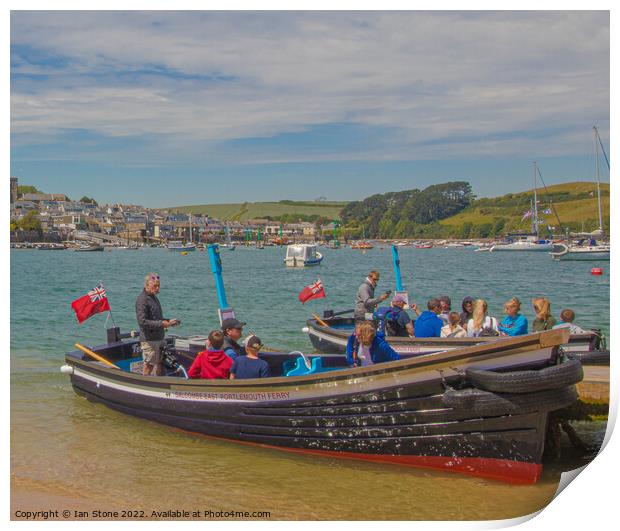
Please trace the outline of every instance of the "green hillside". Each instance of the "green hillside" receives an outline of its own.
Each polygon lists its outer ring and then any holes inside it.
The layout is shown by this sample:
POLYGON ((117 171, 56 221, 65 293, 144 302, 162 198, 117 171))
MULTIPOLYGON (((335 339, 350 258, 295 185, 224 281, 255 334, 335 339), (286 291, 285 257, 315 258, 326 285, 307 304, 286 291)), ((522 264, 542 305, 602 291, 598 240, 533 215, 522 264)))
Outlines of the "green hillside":
MULTIPOLYGON (((492 226, 491 234, 496 234, 513 231, 530 230, 530 219, 522 220, 523 216, 530 208, 533 190, 521 193, 509 194, 494 198, 480 198, 457 214, 438 222, 449 232, 455 235, 468 232, 468 226, 473 236, 483 235, 492 226)), ((558 227, 558 222, 553 210, 557 213, 562 225, 573 231, 592 230, 598 228, 598 210, 596 192, 596 184, 592 182, 576 182, 550 186, 545 190, 538 189, 539 215, 541 219, 541 230, 546 226, 558 227), (552 214, 542 214, 545 209, 552 209, 552 214)), ((605 230, 609 233, 610 184, 601 184, 601 192, 605 230)))
POLYGON ((275 218, 286 215, 295 216, 318 216, 330 219, 340 219, 340 212, 347 202, 316 201, 303 202, 299 201, 281 201, 277 202, 268 202, 225 204, 190 205, 175 207, 169 207, 168 209, 177 212, 199 214, 207 214, 211 217, 229 221, 240 221, 250 219, 271 217, 275 218))

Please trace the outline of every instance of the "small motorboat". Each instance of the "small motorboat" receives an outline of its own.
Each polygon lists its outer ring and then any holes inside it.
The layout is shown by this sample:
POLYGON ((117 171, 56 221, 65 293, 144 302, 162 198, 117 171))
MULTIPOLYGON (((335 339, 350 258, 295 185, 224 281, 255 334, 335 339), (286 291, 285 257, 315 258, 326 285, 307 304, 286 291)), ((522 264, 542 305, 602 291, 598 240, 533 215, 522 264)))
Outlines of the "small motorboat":
POLYGON ((167 246, 168 250, 172 251, 181 252, 187 252, 196 250, 196 244, 192 243, 184 243, 180 240, 175 240, 169 242, 167 246))
POLYGON ((362 250, 366 250, 373 249, 374 247, 375 246, 371 243, 367 241, 358 241, 350 244, 350 248, 353 249, 362 250))
POLYGON ((95 244, 91 244, 89 245, 82 245, 74 249, 75 252, 93 252, 104 251, 104 247, 101 245, 95 244))
POLYGON ((67 353, 61 371, 69 376, 75 393, 120 412, 200 434, 265 447, 334 458, 354 459, 455 472, 512 483, 529 484, 540 479, 550 413, 571 406, 577 399, 575 384, 584 377, 580 363, 561 356, 559 345, 568 342, 568 329, 553 330, 425 355, 410 355, 401 360, 348 369, 342 355, 304 356, 297 352, 261 352, 261 358, 268 362, 272 377, 259 379, 207 380, 186 379, 187 369, 198 352, 204 349, 204 338, 168 338, 164 359, 169 370, 166 376, 142 376, 139 339, 120 334, 117 328, 108 330, 108 343, 90 349, 77 344, 79 350, 67 353))
POLYGON ((317 245, 307 244, 293 244, 287 246, 284 262, 287 267, 304 267, 320 265, 320 264, 324 256, 317 250, 317 245))

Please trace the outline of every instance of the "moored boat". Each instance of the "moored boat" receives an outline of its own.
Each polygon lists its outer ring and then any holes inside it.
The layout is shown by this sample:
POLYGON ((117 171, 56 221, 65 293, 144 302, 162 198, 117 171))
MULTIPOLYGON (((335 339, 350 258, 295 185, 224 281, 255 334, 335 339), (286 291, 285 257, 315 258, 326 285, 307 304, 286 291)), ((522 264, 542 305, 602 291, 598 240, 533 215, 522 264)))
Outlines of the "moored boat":
POLYGON ((173 241, 168 241, 167 249, 171 251, 183 252, 196 251, 196 244, 192 243, 184 243, 179 240, 173 241))
POLYGON ((569 261, 610 261, 610 246, 590 241, 586 242, 582 240, 575 243, 559 243, 554 245, 552 250, 549 254, 556 260, 569 261))
POLYGON ((323 259, 323 255, 318 251, 316 245, 308 244, 293 244, 287 246, 286 253, 284 260, 286 267, 303 267, 319 265, 323 259))
POLYGON ((490 247, 489 251, 493 252, 506 251, 517 251, 540 252, 550 252, 553 248, 553 244, 547 240, 542 240, 534 233, 516 233, 507 235, 505 240, 490 247))
POLYGON ((102 245, 96 244, 92 243, 94 244, 78 246, 74 250, 74 251, 79 252, 93 252, 104 251, 104 247, 102 245))
MULTIPOLYGON (((563 362, 557 346, 567 341, 568 330, 554 330, 435 354, 409 357, 402 360, 356 368, 342 368, 337 365, 342 356, 316 356, 310 361, 320 360, 330 370, 295 376, 283 376, 285 365, 295 360, 296 353, 263 352, 260 356, 269 363, 273 377, 247 380, 189 380, 179 376, 142 376, 139 372, 138 339, 123 341, 116 332, 105 344, 91 349, 115 366, 108 366, 78 351, 67 353, 62 371, 70 376, 75 393, 124 413, 210 436, 291 451, 338 458, 355 459, 444 470, 515 483, 534 483, 540 478, 549 414, 576 402, 575 385, 583 376, 578 362, 563 362), (493 391, 497 386, 510 392, 493 391)), ((169 351, 183 367, 189 365, 201 345, 169 338, 169 351)))
POLYGON ((366 250, 373 249, 374 245, 371 243, 367 241, 356 241, 358 242, 353 242, 349 245, 351 249, 366 250))
MULTIPOLYGON (((327 310, 320 322, 315 318, 309 319, 303 329, 308 335, 313 346, 318 352, 341 353, 346 351, 347 340, 354 330, 354 324, 353 311, 335 312, 327 310)), ((393 349, 401 355, 414 354, 423 354, 458 348, 469 347, 488 342, 496 341, 498 337, 458 338, 416 338, 387 336, 386 338, 393 349)), ((606 349, 605 337, 596 329, 587 333, 571 335, 567 344, 562 347, 565 352, 574 357, 579 357, 583 363, 603 364, 609 365, 609 353, 606 349)))

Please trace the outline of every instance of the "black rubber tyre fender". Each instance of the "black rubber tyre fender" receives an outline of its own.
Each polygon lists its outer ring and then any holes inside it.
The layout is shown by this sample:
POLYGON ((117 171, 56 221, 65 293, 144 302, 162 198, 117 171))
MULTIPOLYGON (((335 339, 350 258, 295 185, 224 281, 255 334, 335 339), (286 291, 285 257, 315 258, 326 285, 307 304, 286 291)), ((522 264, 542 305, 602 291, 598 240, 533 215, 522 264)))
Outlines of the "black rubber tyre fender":
POLYGON ((499 372, 470 368, 466 369, 466 376, 473 386, 484 390, 502 393, 528 393, 553 389, 557 389, 578 383, 583 379, 583 370, 580 362, 574 359, 570 359, 563 363, 538 370, 529 370, 506 372, 499 372))
POLYGON ((566 356, 570 359, 578 360, 582 365, 610 366, 610 353, 607 349, 603 351, 566 352, 566 356))
POLYGON ((575 387, 571 385, 563 388, 526 394, 500 394, 473 388, 458 390, 447 390, 441 398, 444 405, 453 409, 470 411, 473 415, 488 416, 494 416, 510 414, 520 414, 538 411, 553 411, 567 407, 574 403, 578 400, 578 395, 575 387))

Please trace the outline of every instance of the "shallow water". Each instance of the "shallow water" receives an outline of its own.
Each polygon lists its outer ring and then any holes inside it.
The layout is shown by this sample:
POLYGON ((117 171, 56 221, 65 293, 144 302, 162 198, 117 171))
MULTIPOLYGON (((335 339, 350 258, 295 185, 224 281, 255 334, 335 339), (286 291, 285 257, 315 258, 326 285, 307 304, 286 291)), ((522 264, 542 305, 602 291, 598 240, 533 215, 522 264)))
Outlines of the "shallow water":
MULTIPOLYGON (((29 493, 36 493, 38 500, 59 495, 91 509, 198 510, 269 511, 273 519, 500 519, 528 514, 546 505, 554 494, 561 470, 579 466, 585 461, 570 455, 570 460, 546 467, 542 481, 533 486, 519 487, 447 473, 301 455, 234 444, 187 433, 120 414, 74 395, 67 377, 58 373, 65 354, 77 340, 89 346, 105 342, 105 314, 97 315, 79 327, 69 304, 102 280, 106 286, 115 321, 125 331, 135 327, 134 303, 146 272, 157 271, 162 277, 161 301, 166 315, 183 320, 175 332, 184 335, 203 334, 217 327, 217 298, 206 252, 195 252, 184 256, 161 249, 94 253, 24 250, 11 250, 11 455, 14 510, 27 503, 29 493)), ((422 304, 430 295, 449 294, 456 309, 465 295, 486 297, 492 314, 500 316, 503 302, 516 294, 523 302, 526 317, 534 319, 528 301, 539 294, 550 298, 555 316, 564 306, 575 309, 579 325, 609 330, 609 264, 554 262, 544 253, 478 253, 468 250, 400 248, 403 281, 412 299, 422 304), (602 277, 590 276, 590 268, 600 265, 606 270, 602 277)), ((323 249, 324 263, 318 268, 286 269, 282 263, 284 248, 221 250, 228 298, 240 319, 249 322, 245 332, 256 332, 267 346, 284 350, 311 350, 310 342, 300 330, 311 313, 321 313, 324 308, 352 309, 357 287, 371 268, 382 273, 379 289, 394 289, 390 247, 365 252, 323 249), (297 300, 298 291, 321 275, 328 297, 301 305, 297 300)), ((606 422, 575 423, 587 442, 602 443, 606 422)))

